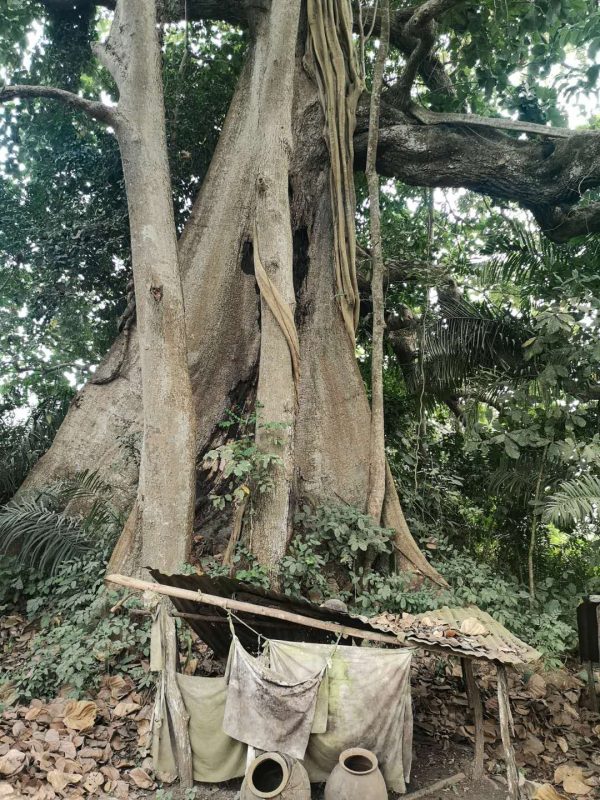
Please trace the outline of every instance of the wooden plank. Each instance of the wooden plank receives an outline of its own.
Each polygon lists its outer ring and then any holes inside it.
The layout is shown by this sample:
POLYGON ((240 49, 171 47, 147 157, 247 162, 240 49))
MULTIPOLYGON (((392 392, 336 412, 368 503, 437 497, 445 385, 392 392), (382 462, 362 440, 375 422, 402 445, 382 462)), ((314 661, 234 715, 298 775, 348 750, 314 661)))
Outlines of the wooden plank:
POLYGON ((501 735, 507 772, 508 794, 510 800, 520 800, 519 779, 514 750, 511 739, 511 731, 513 727, 512 715, 510 708, 507 674, 505 665, 498 663, 497 666, 499 711, 501 735))
POLYGON ((407 647, 396 636, 364 630, 331 622, 315 619, 291 612, 261 606, 251 603, 216 596, 197 591, 193 591, 137 579, 117 574, 107 575, 104 581, 140 591, 148 591, 188 600, 237 612, 248 613, 283 620, 291 623, 326 631, 346 637, 359 638, 389 644, 400 647, 407 647))
POLYGON ((406 795, 406 800, 418 800, 449 787, 453 786, 467 778, 465 774, 461 772, 453 776, 441 780, 429 786, 415 792, 411 792, 406 795))
POLYGON ((462 658, 461 665, 466 686, 469 703, 473 713, 475 732, 475 754, 473 770, 473 779, 480 780, 484 774, 484 759, 485 749, 483 708, 481 696, 474 674, 472 661, 462 658))

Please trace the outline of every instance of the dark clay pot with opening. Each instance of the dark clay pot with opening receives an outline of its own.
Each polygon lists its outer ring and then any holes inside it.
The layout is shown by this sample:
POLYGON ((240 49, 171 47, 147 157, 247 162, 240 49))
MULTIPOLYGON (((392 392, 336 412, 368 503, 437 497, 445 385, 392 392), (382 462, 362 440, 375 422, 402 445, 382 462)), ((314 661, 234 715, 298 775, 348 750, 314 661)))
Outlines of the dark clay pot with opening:
POLYGON ((258 756, 249 766, 241 789, 240 800, 255 800, 259 798, 275 798, 279 800, 310 800, 311 796, 309 779, 305 769, 300 763, 289 757, 278 753, 270 752, 258 756))
POLYGON ((386 785, 383 777, 378 767, 377 757, 370 751, 360 748, 353 748, 345 751, 340 755, 338 763, 327 781, 325 791, 325 800, 387 800, 388 796, 386 785))

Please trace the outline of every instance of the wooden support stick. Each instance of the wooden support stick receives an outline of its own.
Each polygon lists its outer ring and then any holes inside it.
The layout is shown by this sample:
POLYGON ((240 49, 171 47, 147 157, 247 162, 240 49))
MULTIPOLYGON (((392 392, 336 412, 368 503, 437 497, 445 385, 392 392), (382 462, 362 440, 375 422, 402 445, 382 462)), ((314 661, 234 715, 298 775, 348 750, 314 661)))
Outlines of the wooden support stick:
POLYGON ((198 591, 194 591, 141 580, 117 574, 106 575, 105 581, 141 591, 148 591, 189 600, 199 603, 222 608, 228 610, 273 618, 338 634, 344 637, 351 637, 381 642, 398 646, 407 646, 394 635, 374 632, 322 620, 315 619, 291 612, 261 606, 251 603, 215 596, 198 591))
POLYGON ((445 779, 443 779, 429 786, 415 792, 411 792, 406 795, 406 800, 410 799, 415 800, 425 797, 435 792, 440 791, 463 781, 467 776, 462 772, 445 779))
POLYGON ((475 735, 475 755, 472 775, 475 780, 480 780, 484 774, 484 757, 485 751, 483 708, 481 696, 474 674, 472 661, 467 659, 462 658, 461 663, 462 671, 466 686, 469 704, 473 712, 475 735))
POLYGON ((509 698, 508 684, 506 668, 504 664, 498 663, 497 667, 499 711, 501 735, 507 771, 507 777, 509 796, 510 800, 520 800, 519 779, 514 750, 511 739, 511 732, 513 724, 509 698))
POLYGON ((594 670, 592 661, 586 662, 588 686, 588 691, 591 711, 597 714, 599 709, 598 702, 598 697, 596 691, 594 670))
POLYGON ((234 565, 233 561, 236 548, 242 532, 243 522, 244 515, 247 503, 247 495, 245 495, 241 502, 237 505, 234 512, 232 532, 227 546, 223 556, 223 565, 229 566, 229 576, 233 578, 234 569, 234 565))
POLYGON ((189 735, 189 714, 185 706, 176 678, 177 666, 177 646, 175 621, 168 613, 166 606, 166 600, 161 603, 162 626, 165 645, 165 697, 175 742, 176 763, 181 789, 191 789, 193 785, 193 773, 191 745, 189 735))

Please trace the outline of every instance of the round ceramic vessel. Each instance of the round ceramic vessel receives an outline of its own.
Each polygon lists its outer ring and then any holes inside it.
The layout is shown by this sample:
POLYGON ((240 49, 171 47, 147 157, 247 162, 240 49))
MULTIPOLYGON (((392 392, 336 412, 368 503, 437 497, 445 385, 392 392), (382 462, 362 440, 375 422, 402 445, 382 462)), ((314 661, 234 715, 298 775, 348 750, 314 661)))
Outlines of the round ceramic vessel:
POLYGON ((269 752, 258 756, 249 766, 241 789, 240 800, 256 800, 260 798, 276 798, 280 800, 310 800, 310 785, 307 773, 303 766, 299 763, 278 753, 269 752))
POLYGON ((377 757, 370 751, 360 748, 353 748, 345 751, 340 755, 338 763, 332 772, 326 784, 325 793, 325 800, 387 800, 388 796, 386 785, 378 766, 377 757))

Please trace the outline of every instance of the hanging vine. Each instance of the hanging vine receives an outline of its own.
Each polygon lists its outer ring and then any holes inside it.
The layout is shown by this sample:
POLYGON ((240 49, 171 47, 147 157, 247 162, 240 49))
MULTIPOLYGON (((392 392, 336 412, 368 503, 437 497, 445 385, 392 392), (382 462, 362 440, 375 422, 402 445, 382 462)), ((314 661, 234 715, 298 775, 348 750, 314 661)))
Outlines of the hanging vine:
POLYGON ((325 3, 320 0, 308 0, 308 23, 309 27, 308 54, 312 60, 321 104, 325 117, 325 133, 331 160, 330 185, 334 228, 334 251, 337 299, 348 332, 353 341, 359 317, 359 295, 356 272, 355 253, 355 197, 353 177, 353 165, 354 159, 353 138, 356 122, 356 110, 362 87, 359 62, 352 37, 353 14, 349 0, 335 3, 325 3))

